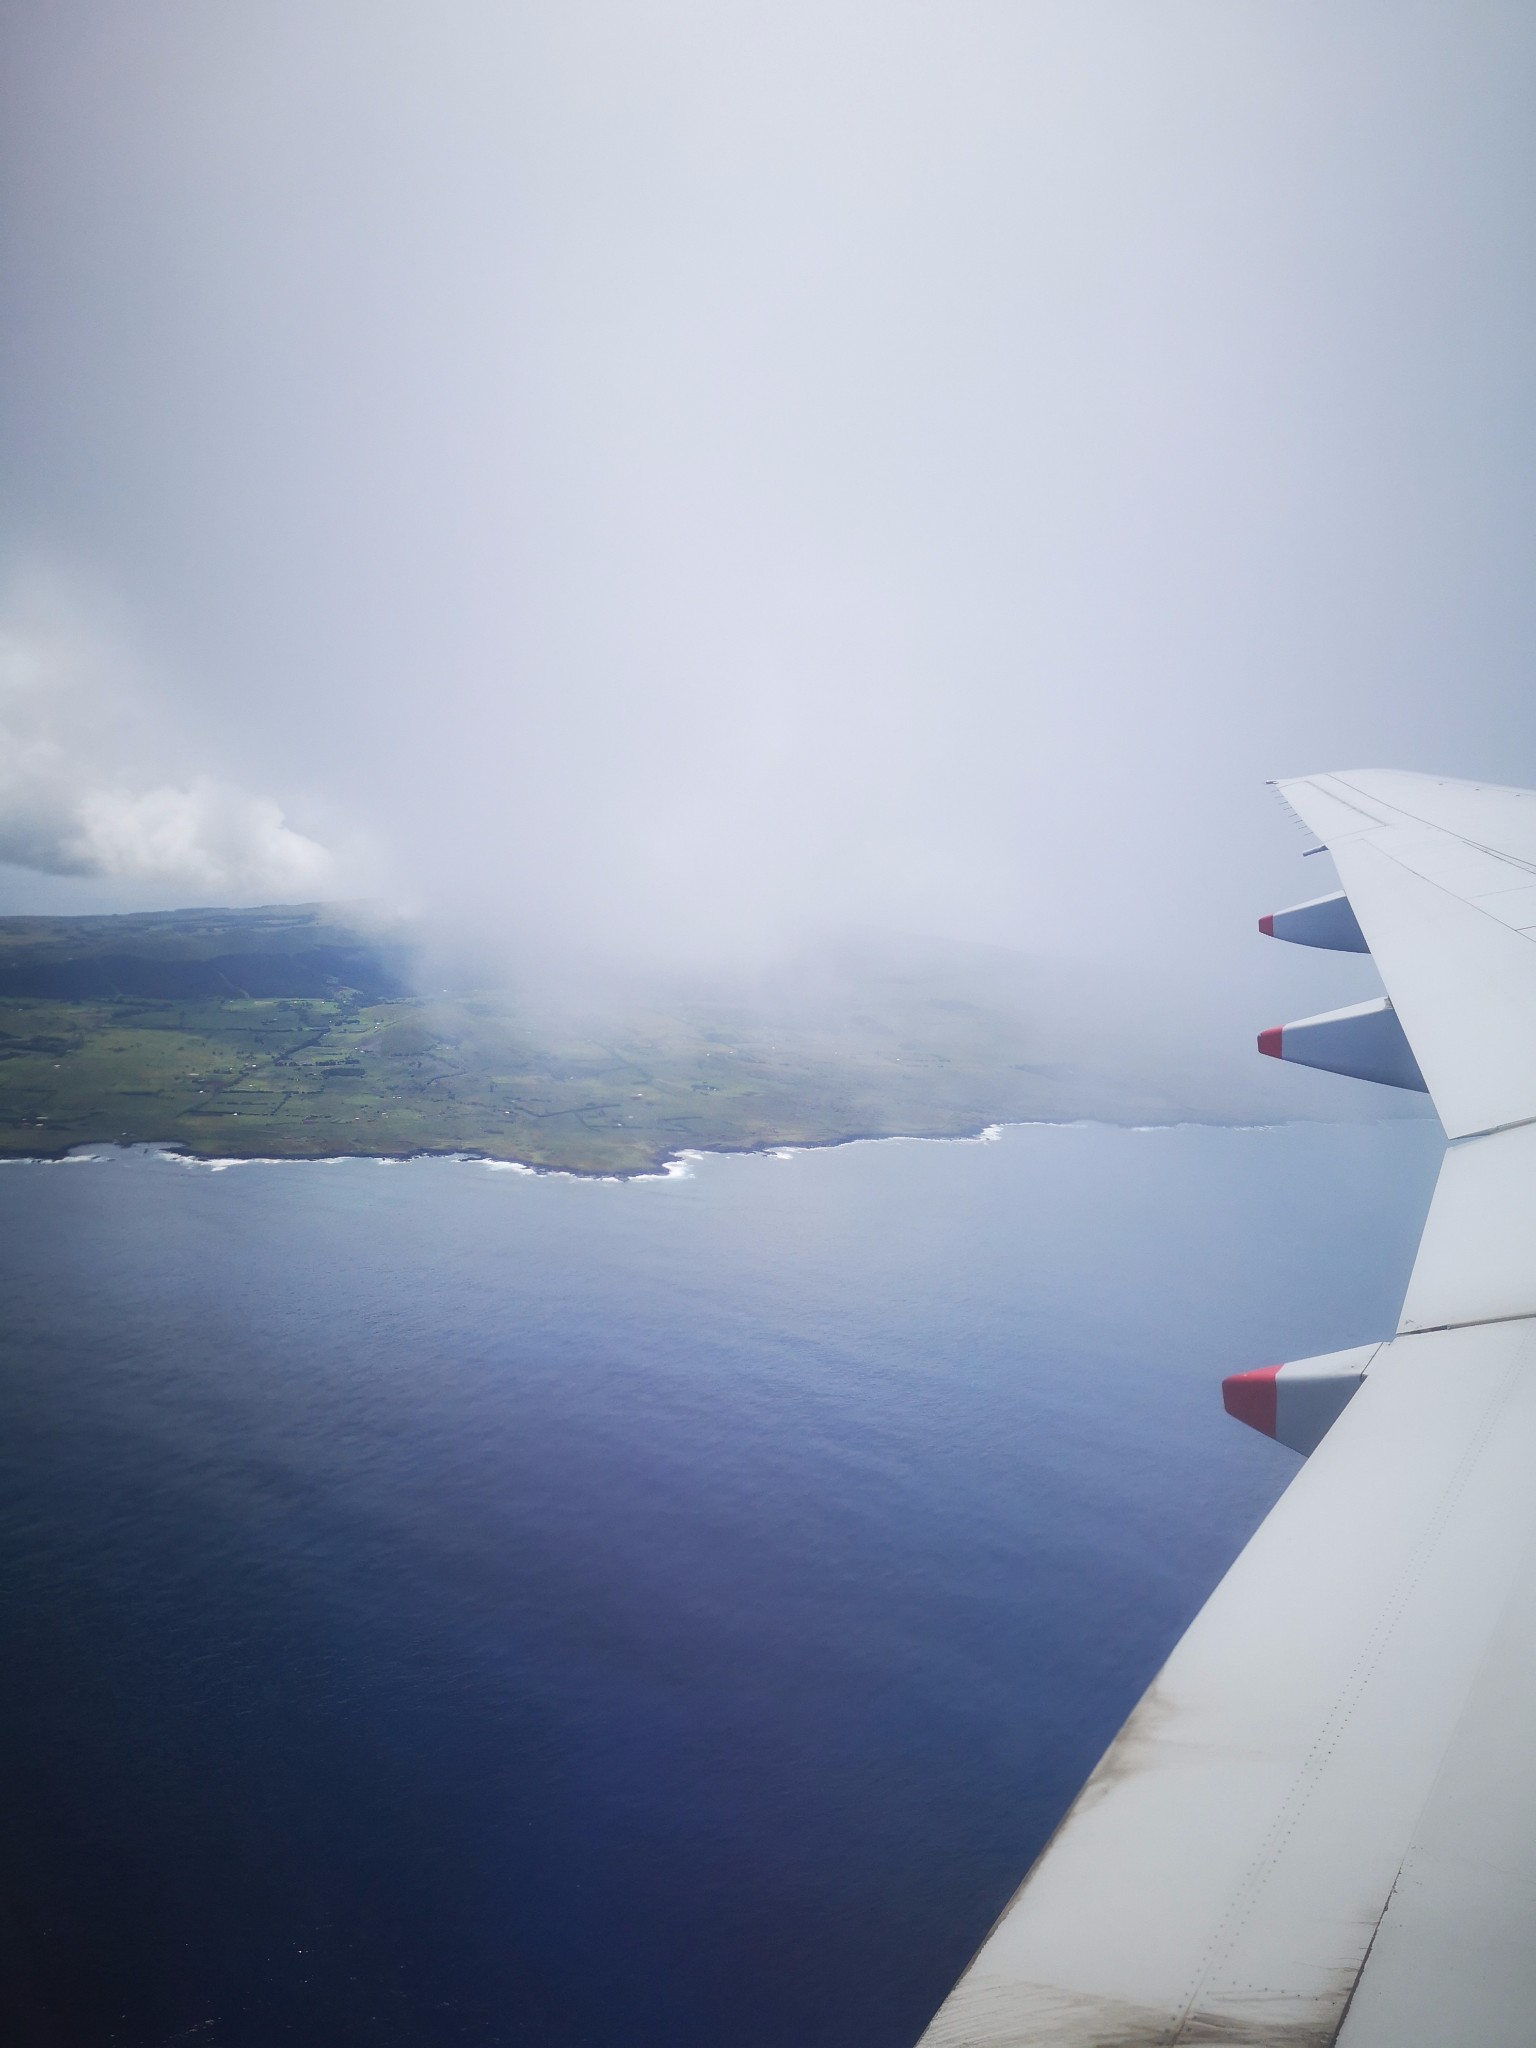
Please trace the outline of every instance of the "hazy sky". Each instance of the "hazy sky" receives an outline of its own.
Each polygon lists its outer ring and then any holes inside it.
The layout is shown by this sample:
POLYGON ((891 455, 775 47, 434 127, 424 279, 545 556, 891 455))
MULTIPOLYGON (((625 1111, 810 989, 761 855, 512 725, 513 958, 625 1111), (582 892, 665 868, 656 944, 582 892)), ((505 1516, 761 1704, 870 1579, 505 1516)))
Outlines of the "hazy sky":
POLYGON ((745 951, 804 925, 864 921, 1038 948, 1142 949, 1255 975, 1252 917, 1329 884, 1263 783, 1306 770, 1379 764, 1536 784, 1536 8, 1406 0, 1092 0, 783 5, 231 0, 11 0, 3 13, 4 419, 0 463, 0 858, 0 907, 88 907, 359 893, 492 907, 511 932, 554 930, 596 947, 745 951))

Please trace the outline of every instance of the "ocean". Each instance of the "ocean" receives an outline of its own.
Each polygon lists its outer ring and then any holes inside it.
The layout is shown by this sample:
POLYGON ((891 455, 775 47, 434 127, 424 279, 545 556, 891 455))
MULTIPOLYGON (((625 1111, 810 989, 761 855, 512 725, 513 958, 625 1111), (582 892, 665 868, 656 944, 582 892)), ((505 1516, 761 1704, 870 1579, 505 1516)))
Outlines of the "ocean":
POLYGON ((15 2048, 462 2048, 909 2048, 1172 1643, 1295 1469, 1295 1459, 1222 1414, 1223 1372, 1378 1338, 1393 1326, 1441 1147, 1435 1124, 1262 1128, 1015 1127, 982 1142, 880 1142, 778 1156, 699 1157, 667 1179, 596 1183, 449 1161, 195 1166, 142 1150, 0 1169, 5 1316, 0 1327, 0 2038, 15 2048))

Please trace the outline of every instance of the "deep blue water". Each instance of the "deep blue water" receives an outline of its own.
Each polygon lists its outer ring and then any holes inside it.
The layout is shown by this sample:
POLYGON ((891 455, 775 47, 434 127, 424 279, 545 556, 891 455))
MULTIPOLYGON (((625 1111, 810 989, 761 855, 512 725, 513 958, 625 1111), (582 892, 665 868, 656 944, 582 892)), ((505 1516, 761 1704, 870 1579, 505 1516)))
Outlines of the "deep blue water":
POLYGON ((1380 1336, 1394 1321, 1439 1150, 1435 1125, 1395 1124, 1251 1131, 1016 1128, 994 1143, 869 1145, 783 1158, 706 1158, 682 1181, 595 1185, 449 1162, 191 1168, 154 1155, 0 1170, 5 1315, 0 1380, 0 2039, 19 2048, 536 2043, 553 2048, 908 2048, 1171 1643, 1294 1469, 1290 1456, 1222 1415, 1222 1372, 1380 1336))

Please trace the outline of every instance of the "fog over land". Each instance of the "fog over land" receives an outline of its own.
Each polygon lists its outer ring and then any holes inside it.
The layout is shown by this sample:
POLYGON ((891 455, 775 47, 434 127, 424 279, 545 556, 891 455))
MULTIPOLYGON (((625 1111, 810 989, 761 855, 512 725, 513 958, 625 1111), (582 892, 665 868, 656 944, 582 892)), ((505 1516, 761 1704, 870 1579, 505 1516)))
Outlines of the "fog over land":
POLYGON ((1369 991, 1368 970, 1259 942, 1256 913, 1332 885, 1263 784, 1308 769, 1377 764, 1536 784, 1533 392, 1536 16, 1521 4, 1100 4, 536 5, 72 0, 5 11, 0 132, 6 344, 0 523, 0 911, 88 910, 371 896, 577 971, 742 972, 853 929, 1089 960, 1209 1039, 1369 991))

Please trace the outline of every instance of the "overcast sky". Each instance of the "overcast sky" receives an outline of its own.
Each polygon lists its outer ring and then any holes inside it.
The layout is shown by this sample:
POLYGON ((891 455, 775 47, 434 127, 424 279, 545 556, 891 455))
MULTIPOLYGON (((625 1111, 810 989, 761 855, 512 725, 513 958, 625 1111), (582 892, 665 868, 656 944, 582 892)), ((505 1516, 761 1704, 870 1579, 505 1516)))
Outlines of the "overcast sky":
POLYGON ((405 903, 469 902, 513 932, 552 931, 594 949, 747 952, 806 926, 866 922, 1029 947, 1161 950, 1258 976, 1251 918, 1329 883, 1263 784, 1275 775, 1378 764, 1536 784, 1536 120, 1536 8, 1459 0, 1206 0, 727 5, 289 0, 11 0, 3 12, 4 418, 0 463, 0 858, 0 908, 107 907, 374 893, 405 903))

